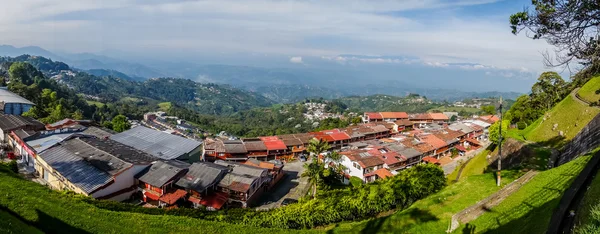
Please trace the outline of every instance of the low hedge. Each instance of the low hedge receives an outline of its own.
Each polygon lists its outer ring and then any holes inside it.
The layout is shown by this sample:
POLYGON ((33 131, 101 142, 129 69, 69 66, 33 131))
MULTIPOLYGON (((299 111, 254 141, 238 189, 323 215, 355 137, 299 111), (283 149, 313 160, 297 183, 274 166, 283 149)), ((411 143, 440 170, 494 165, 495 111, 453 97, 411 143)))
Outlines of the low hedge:
POLYGON ((231 209, 213 212, 202 209, 195 209, 183 208, 168 210, 156 208, 145 208, 129 204, 82 197, 81 199, 102 209, 158 215, 171 215, 184 216, 216 221, 249 225, 260 227, 270 227, 296 229, 311 228, 337 222, 370 218, 382 212, 394 209, 402 209, 406 208, 416 201, 440 190, 447 184, 443 171, 438 165, 422 164, 403 171, 393 177, 355 188, 351 188, 327 191, 320 195, 318 199, 301 201, 287 206, 267 211, 257 211, 253 209, 231 209))

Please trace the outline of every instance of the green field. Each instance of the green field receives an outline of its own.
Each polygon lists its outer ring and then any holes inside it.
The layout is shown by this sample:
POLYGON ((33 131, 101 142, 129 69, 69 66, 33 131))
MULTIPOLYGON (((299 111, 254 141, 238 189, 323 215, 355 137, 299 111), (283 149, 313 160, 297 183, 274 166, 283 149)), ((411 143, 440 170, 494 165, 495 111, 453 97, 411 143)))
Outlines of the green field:
POLYGON ((467 229, 476 233, 545 233, 549 224, 552 213, 557 206, 564 192, 570 185, 592 156, 586 155, 576 159, 559 167, 541 172, 522 187, 518 191, 506 198, 503 202, 475 220, 466 225, 461 226, 461 230, 467 229))
MULTIPOLYGON (((48 233, 79 233, 83 232, 98 233, 278 233, 315 232, 310 230, 304 231, 270 229, 228 224, 221 222, 214 222, 180 216, 154 215, 124 212, 118 212, 101 209, 82 201, 80 197, 75 195, 67 195, 49 189, 41 185, 24 180, 0 167, 0 205, 20 216, 37 227, 42 231, 48 233)), ((15 232, 35 233, 36 229, 28 228, 14 216, 4 212, 0 212, 0 233, 15 232)))
POLYGON ((90 105, 96 105, 98 107, 103 107, 105 104, 101 102, 89 100, 86 100, 87 104, 90 105))
POLYGON ((593 78, 584 85, 578 92, 579 96, 583 99, 589 102, 595 102, 600 100, 600 94, 596 94, 596 91, 600 89, 600 75, 599 77, 595 77, 593 78))
MULTIPOLYGON (((388 216, 376 218, 359 222, 347 223, 342 223, 327 228, 330 233, 439 233, 444 233, 450 222, 451 217, 456 213, 474 204, 501 189, 496 186, 496 180, 492 173, 483 174, 467 177, 454 184, 450 185, 441 191, 424 199, 418 201, 407 209, 388 216)), ((505 185, 516 179, 519 173, 506 171, 503 183, 505 185)))
POLYGON ((159 110, 164 111, 168 111, 172 106, 171 102, 160 102, 162 103, 158 103, 159 109, 159 110))
POLYGON ((443 112, 459 112, 464 111, 472 114, 476 114, 480 112, 481 112, 481 110, 477 108, 469 107, 449 107, 441 106, 443 107, 438 107, 428 110, 428 112, 438 111, 443 112))
POLYGON ((522 131, 525 140, 534 141, 544 145, 556 148, 559 148, 581 131, 585 125, 591 121, 600 111, 600 109, 585 105, 576 101, 570 96, 568 96, 554 107, 552 110, 546 113, 546 120, 540 119, 535 122, 527 128, 522 131), (552 129, 555 123, 559 125, 554 132, 552 129), (563 131, 564 137, 559 137, 559 131, 563 131))

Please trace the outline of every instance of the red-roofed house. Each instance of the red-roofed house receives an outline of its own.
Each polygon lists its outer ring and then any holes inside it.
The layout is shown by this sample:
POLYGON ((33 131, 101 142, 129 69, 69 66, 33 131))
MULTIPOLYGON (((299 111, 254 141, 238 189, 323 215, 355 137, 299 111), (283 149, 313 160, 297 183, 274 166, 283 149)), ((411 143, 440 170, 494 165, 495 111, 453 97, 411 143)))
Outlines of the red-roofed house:
POLYGON ((409 115, 405 112, 380 112, 381 117, 382 115, 383 121, 390 122, 392 122, 403 119, 408 119, 409 115))
POLYGON ((275 136, 270 136, 268 137, 260 137, 267 149, 268 155, 267 160, 275 159, 286 154, 288 149, 284 142, 282 140, 275 136))
POLYGON ((381 168, 375 171, 375 175, 380 179, 384 179, 389 177, 393 177, 393 175, 389 170, 384 168, 381 168))
POLYGON ((365 150, 352 150, 354 151, 343 152, 339 153, 342 155, 342 159, 340 163, 346 168, 344 172, 348 175, 357 177, 361 179, 365 182, 371 182, 376 180, 377 178, 374 172, 378 169, 384 168, 385 162, 378 157, 373 155, 365 150))
POLYGON ((383 121, 383 117, 380 113, 374 112, 365 112, 363 118, 363 122, 367 123, 370 122, 379 122, 383 121))
POLYGON ((410 130, 413 128, 413 122, 407 119, 403 119, 394 122, 394 127, 397 132, 401 132, 405 131, 410 130))
POLYGON ((434 122, 441 123, 449 122, 449 117, 442 113, 429 113, 434 122))
POLYGON ((446 153, 449 152, 449 145, 443 140, 439 138, 432 134, 422 134, 417 136, 418 139, 430 145, 434 148, 434 151, 433 156, 437 158, 438 158, 446 153))
POLYGON ((431 157, 427 156, 429 157, 425 157, 421 160, 423 160, 423 162, 427 163, 440 165, 439 161, 435 158, 431 157))
POLYGON ((413 122, 413 127, 421 128, 425 127, 425 125, 433 123, 434 121, 430 114, 428 113, 424 113, 422 114, 416 114, 409 116, 409 120, 413 122))

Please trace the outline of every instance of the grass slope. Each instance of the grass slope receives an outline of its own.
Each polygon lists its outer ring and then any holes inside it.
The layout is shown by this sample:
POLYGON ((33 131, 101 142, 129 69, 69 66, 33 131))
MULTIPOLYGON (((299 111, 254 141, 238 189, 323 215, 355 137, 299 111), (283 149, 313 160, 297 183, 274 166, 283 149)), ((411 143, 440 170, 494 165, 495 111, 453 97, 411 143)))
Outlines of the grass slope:
MULTIPOLYGON (((593 222, 592 211, 594 206, 600 205, 600 172, 598 172, 594 179, 591 183, 584 196, 576 212, 575 223, 575 227, 581 227, 593 222)), ((600 148, 596 148, 592 153, 592 154, 600 150, 600 148)))
POLYGON ((537 121, 527 128, 522 131, 522 134, 526 140, 538 142, 545 145, 558 148, 564 145, 567 141, 571 139, 600 112, 600 109, 591 107, 578 102, 569 95, 569 96, 556 105, 552 110, 547 113, 545 122, 541 119, 537 121), (557 130, 553 131, 552 129, 554 124, 558 124, 557 130), (559 131, 564 131, 564 138, 559 136, 559 131))
POLYGON ((11 214, 7 211, 0 209, 0 233, 36 233, 44 233, 27 224, 11 214))
MULTIPOLYGON (((494 174, 488 173, 487 174, 473 175, 447 187, 441 191, 417 202, 407 209, 389 216, 376 218, 359 222, 347 223, 340 223, 331 228, 328 233, 432 233, 444 233, 449 225, 452 215, 472 205, 499 190, 500 188, 496 186, 494 174)), ((506 172, 504 176, 503 185, 508 183, 517 178, 517 174, 513 172, 506 172)))
POLYGON ((553 211, 557 206, 564 192, 570 185, 574 179, 585 166, 591 157, 589 154, 578 158, 568 163, 556 168, 541 172, 516 192, 509 196, 499 205, 490 209, 490 212, 486 213, 470 223, 459 228, 456 232, 479 233, 545 233, 547 229, 553 211))
POLYGON ((600 89, 600 76, 593 78, 584 85, 578 92, 579 96, 583 99, 589 102, 593 102, 598 101, 600 100, 600 94, 596 94, 596 91, 600 89))
MULTIPOLYGON (((240 225, 235 225, 177 216, 169 216, 151 215, 103 210, 83 202, 75 195, 69 196, 49 189, 41 185, 24 180, 0 167, 0 206, 4 207, 24 219, 33 224, 42 231, 48 233, 80 233, 84 232, 97 233, 296 233, 309 233, 314 231, 300 231, 259 228, 240 225)), ((16 218, 4 212, 0 214, 0 233, 13 232, 35 233, 35 229, 26 229, 22 222, 16 222, 16 218), (7 222, 13 223, 7 227, 7 222)))

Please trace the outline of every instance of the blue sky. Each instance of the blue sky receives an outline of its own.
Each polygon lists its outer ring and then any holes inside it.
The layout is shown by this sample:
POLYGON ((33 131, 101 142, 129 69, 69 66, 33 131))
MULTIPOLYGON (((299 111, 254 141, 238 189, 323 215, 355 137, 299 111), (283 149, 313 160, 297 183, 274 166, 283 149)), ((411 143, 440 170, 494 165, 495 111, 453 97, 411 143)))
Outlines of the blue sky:
POLYGON ((457 69, 472 71, 497 79, 525 79, 533 82, 537 75, 548 68, 543 67, 541 52, 553 49, 543 41, 527 39, 524 35, 515 36, 510 33, 508 18, 510 14, 523 9, 531 1, 523 0, 468 0, 462 1, 440 0, 209 0, 162 1, 158 0, 108 0, 104 1, 82 0, 24 0, 5 3, 0 10, 0 43, 18 46, 37 45, 52 51, 109 53, 116 51, 131 57, 168 57, 209 62, 211 57, 237 57, 235 61, 253 60, 252 54, 270 57, 291 66, 307 66, 309 62, 333 62, 340 66, 352 63, 377 64, 383 63, 447 69, 457 69))

